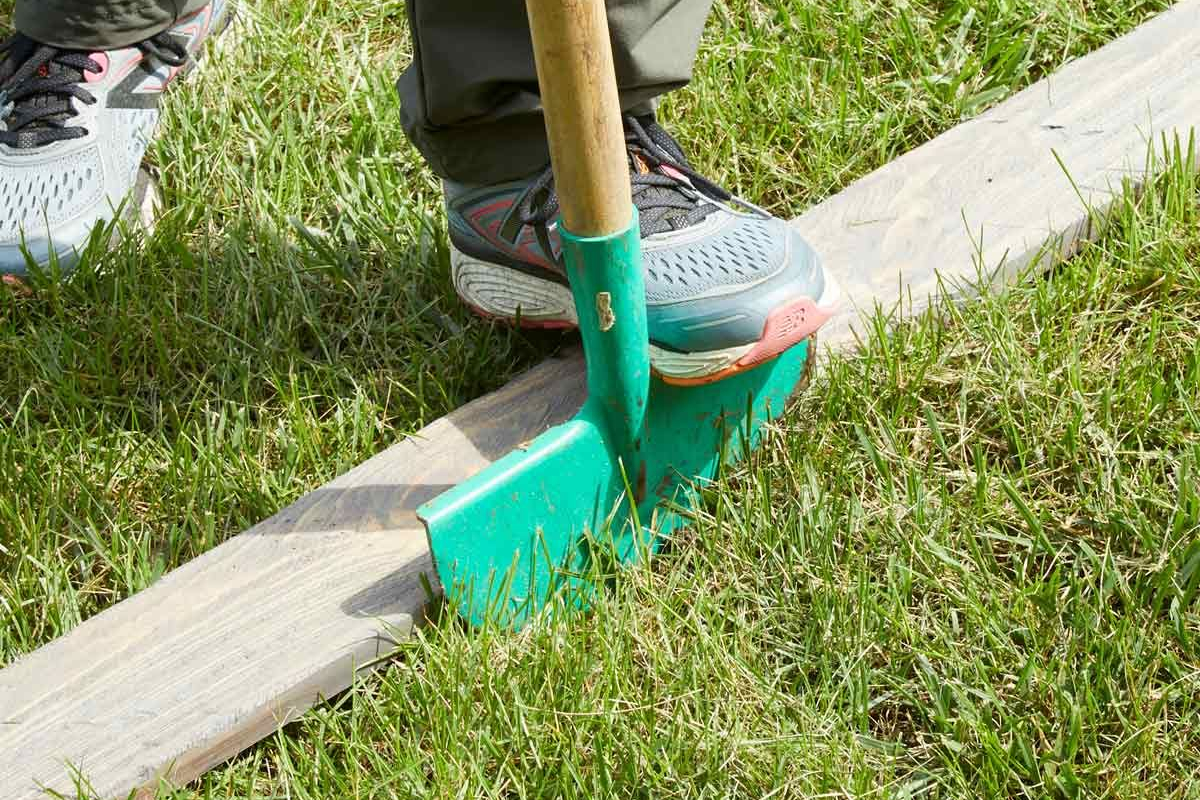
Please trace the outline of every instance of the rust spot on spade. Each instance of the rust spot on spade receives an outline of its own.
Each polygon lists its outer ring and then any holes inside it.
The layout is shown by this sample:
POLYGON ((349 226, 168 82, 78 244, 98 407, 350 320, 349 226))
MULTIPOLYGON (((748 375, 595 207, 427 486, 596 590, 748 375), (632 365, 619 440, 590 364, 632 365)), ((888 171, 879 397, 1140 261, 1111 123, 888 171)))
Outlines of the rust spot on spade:
POLYGON ((615 325, 616 320, 615 315, 612 309, 612 295, 608 292, 599 292, 596 296, 596 307, 599 327, 602 332, 606 332, 612 329, 615 325))

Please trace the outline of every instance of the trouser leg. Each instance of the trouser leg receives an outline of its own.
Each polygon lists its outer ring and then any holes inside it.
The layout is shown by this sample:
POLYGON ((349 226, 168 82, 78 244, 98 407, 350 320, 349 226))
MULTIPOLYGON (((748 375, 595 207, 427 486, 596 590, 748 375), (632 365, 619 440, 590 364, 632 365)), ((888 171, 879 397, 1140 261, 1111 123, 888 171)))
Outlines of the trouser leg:
MULTIPOLYGON (((527 17, 523 0, 409 0, 408 6, 414 46, 414 61, 398 82, 405 131, 437 175, 468 183, 493 183, 525 176, 545 166, 549 159, 527 17)), ((712 0, 608 0, 607 7, 622 108, 634 114, 649 112, 656 97, 687 84, 712 0)))
POLYGON ((40 43, 71 49, 112 49, 129 46, 158 34, 170 27, 176 20, 206 5, 209 0, 18 0, 13 15, 14 27, 20 32, 40 43))

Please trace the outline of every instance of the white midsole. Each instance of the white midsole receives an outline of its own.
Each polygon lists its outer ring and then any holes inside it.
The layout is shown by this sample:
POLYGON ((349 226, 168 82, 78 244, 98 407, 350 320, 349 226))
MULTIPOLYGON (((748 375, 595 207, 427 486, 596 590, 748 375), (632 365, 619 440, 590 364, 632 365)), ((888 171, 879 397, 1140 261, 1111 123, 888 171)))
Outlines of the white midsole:
POLYGON ((533 322, 561 322, 578 325, 573 298, 569 287, 548 280, 544 280, 511 268, 496 265, 464 254, 451 244, 451 274, 456 291, 465 302, 489 315, 506 318, 517 318, 533 322))
MULTIPOLYGON (((518 270, 494 264, 465 254, 451 244, 450 251, 452 281, 458 294, 465 302, 488 315, 510 319, 519 317, 530 322, 556 322, 578 325, 573 296, 568 286, 526 274, 518 270)), ((662 349, 650 343, 650 358, 655 371, 667 377, 679 379, 695 379, 718 373, 733 367, 759 345, 754 343, 717 350, 691 353, 684 353, 662 349)), ((840 299, 840 287, 827 272, 824 290, 816 305, 823 309, 833 309, 840 299)))
POLYGON ((716 374, 731 368, 756 347, 757 343, 718 350, 693 353, 684 353, 661 349, 650 343, 650 359, 655 371, 664 376, 679 379, 697 379, 716 374))

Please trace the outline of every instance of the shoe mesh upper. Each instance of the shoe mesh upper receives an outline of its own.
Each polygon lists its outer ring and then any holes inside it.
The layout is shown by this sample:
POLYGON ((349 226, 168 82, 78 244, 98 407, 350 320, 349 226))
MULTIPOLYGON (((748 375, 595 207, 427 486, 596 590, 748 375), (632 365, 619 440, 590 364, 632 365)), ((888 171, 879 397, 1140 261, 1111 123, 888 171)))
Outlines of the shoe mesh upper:
MULTIPOLYGON (((785 259, 789 232, 773 220, 752 218, 740 218, 731 224, 725 224, 716 233, 672 246, 648 240, 644 254, 648 299, 653 302, 686 300, 725 287, 755 283, 771 275, 781 267, 785 259)), ((727 212, 718 212, 728 219, 727 212)))
POLYGON ((114 129, 122 131, 121 139, 124 144, 124 174, 131 183, 136 179, 137 172, 143 161, 158 120, 159 114, 157 110, 147 109, 118 109, 108 111, 112 116, 114 129))
POLYGON ((0 195, 6 201, 0 209, 0 241, 9 242, 19 241, 21 227, 25 228, 28 233, 43 229, 43 224, 47 219, 51 226, 69 221, 89 206, 99 201, 102 191, 100 158, 95 146, 65 154, 56 160, 33 169, 0 168, 0 195))

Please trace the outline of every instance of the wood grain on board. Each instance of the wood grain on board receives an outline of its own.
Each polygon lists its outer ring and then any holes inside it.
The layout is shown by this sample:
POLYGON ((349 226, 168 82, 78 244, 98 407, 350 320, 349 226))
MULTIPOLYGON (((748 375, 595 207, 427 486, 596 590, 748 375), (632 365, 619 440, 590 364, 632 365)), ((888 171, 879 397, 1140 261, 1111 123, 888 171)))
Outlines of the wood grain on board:
MULTIPOLYGON (((351 685, 356 673, 388 650, 419 620, 428 598, 421 575, 433 582, 424 532, 413 514, 417 505, 469 477, 514 447, 575 413, 584 397, 582 360, 575 356, 546 362, 500 391, 441 419, 262 523, 169 574, 155 584, 0 672, 0 799, 21 800, 43 797, 42 786, 72 797, 78 769, 102 798, 122 796, 136 788, 190 780, 276 730, 316 702, 351 685)), ((1185 0, 1138 30, 888 165, 804 214, 796 223, 837 274, 848 294, 847 310, 821 333, 825 345, 840 350, 855 346, 858 311, 920 309, 942 281, 966 294, 979 276, 1003 282, 1069 253, 1092 229, 1087 204, 1102 212, 1123 177, 1141 178, 1156 135, 1190 132, 1200 121, 1200 0, 1185 0)))

